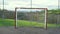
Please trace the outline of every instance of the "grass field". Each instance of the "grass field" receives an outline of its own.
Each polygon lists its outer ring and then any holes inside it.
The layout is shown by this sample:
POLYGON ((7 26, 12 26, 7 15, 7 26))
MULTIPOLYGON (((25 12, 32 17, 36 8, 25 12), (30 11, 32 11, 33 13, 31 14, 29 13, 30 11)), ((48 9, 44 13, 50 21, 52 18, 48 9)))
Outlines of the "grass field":
MULTIPOLYGON (((26 26, 30 27, 31 26, 40 27, 44 27, 44 23, 33 22, 24 20, 17 20, 18 24, 18 26, 26 26)), ((4 19, 4 20, 0 18, 0 26, 14 26, 14 22, 15 23, 13 19, 4 19)), ((56 24, 48 24, 48 27, 56 27, 56 24)), ((58 25, 59 27, 60 25, 60 24, 58 25)))

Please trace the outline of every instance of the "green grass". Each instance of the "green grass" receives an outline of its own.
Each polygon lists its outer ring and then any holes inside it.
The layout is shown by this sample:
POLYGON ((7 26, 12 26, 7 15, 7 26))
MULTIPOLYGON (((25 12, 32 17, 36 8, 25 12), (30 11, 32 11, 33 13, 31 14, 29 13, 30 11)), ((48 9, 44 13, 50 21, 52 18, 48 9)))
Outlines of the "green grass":
MULTIPOLYGON (((18 24, 18 26, 22 27, 20 26, 27 27, 25 26, 30 27, 32 26, 37 27, 44 27, 44 23, 40 23, 36 22, 32 21, 34 22, 23 20, 17 20, 18 24)), ((13 19, 4 19, 4 20, 0 18, 0 26, 14 26, 14 22, 15 23, 13 19)), ((48 24, 48 27, 56 27, 56 24, 48 24)), ((60 25, 60 24, 58 25, 59 27, 60 25)))
POLYGON ((0 17, 0 26, 13 26, 14 24, 14 20, 10 19, 1 19, 0 17))
POLYGON ((18 26, 34 26, 39 27, 43 27, 43 23, 40 23, 28 21, 22 20, 18 20, 18 26))

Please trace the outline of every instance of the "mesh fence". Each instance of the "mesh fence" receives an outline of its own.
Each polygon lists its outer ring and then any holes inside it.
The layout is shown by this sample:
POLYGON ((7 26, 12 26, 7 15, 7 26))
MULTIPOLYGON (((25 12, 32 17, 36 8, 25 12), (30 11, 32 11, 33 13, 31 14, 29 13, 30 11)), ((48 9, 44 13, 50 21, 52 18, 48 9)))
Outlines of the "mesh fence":
POLYGON ((0 15, 1 15, 0 18, 0 25, 3 26, 14 26, 14 11, 10 11, 3 9, 5 10, 0 11, 1 12, 0 15))

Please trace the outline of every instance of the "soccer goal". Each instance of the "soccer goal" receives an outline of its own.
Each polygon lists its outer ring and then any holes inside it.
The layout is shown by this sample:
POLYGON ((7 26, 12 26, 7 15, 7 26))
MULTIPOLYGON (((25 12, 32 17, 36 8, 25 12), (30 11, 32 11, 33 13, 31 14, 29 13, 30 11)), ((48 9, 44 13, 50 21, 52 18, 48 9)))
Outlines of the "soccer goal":
POLYGON ((20 7, 16 7, 15 10, 15 28, 22 27, 42 27, 46 29, 47 29, 47 10, 49 9, 45 8, 30 8, 20 7))

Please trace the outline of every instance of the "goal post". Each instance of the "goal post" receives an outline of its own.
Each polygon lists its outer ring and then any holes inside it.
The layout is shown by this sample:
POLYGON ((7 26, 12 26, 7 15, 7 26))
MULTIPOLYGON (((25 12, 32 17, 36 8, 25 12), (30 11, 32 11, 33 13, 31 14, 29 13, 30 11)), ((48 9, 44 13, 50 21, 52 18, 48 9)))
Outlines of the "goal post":
POLYGON ((45 11, 44 15, 45 13, 44 21, 45 19, 44 24, 44 28, 47 29, 47 17, 48 13, 47 10, 49 9, 45 8, 30 8, 20 7, 16 7, 15 10, 15 30, 17 27, 17 9, 40 9, 38 10, 42 9, 45 11))

